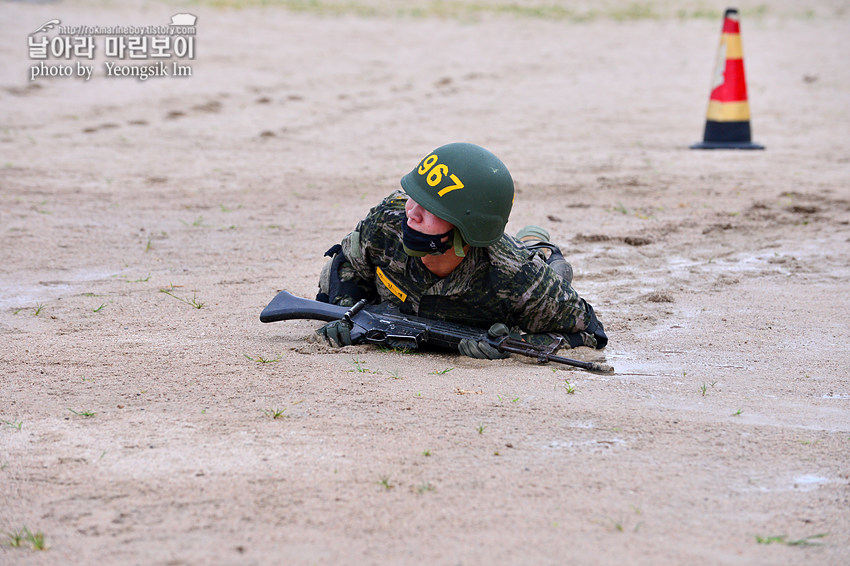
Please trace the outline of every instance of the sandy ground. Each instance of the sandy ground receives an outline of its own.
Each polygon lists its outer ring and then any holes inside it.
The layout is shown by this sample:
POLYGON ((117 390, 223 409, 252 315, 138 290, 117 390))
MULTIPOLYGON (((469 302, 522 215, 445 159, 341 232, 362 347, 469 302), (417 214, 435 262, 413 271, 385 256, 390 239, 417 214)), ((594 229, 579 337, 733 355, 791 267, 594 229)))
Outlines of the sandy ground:
POLYGON ((754 140, 768 146, 764 152, 694 152, 687 147, 701 137, 724 4, 596 2, 568 13, 543 3, 524 11, 501 4, 363 2, 307 7, 223 7, 202 3, 124 5, 116 2, 1 3, 0 62, 0 563, 5 564, 849 564, 850 560, 850 81, 848 2, 740 4, 754 140), (605 352, 573 351, 568 355, 612 363, 617 373, 608 377, 514 360, 486 362, 443 354, 407 355, 364 346, 334 350, 307 343, 315 321, 259 324, 258 313, 280 288, 312 298, 326 248, 336 242, 430 149, 451 141, 477 142, 498 154, 512 171, 518 191, 509 231, 533 222, 547 227, 575 265, 575 288, 594 305, 611 338, 605 352), (198 15, 192 77, 106 78, 100 50, 92 78, 30 78, 27 36, 52 17, 67 25, 166 25, 177 11, 198 15), (9 546, 23 529, 43 534, 47 550, 9 546))

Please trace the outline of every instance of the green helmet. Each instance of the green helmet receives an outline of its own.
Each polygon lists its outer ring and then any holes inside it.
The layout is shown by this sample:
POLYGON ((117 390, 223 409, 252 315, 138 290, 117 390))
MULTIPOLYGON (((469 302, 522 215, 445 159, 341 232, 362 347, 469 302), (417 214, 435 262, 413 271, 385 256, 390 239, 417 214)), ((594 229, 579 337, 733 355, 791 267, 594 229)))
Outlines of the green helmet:
POLYGON ((401 186, 412 199, 436 216, 453 224, 460 232, 465 242, 476 247, 484 247, 493 244, 503 235, 512 206, 514 195, 513 180, 506 166, 494 154, 479 146, 468 143, 452 143, 438 148, 429 154, 409 173, 401 178, 401 186))

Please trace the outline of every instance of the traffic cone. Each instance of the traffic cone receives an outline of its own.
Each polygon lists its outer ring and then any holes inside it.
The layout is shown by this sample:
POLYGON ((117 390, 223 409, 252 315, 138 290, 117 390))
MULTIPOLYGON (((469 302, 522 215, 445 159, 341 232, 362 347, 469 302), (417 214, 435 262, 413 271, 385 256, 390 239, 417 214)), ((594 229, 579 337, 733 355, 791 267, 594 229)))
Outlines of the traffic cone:
POLYGON ((764 146, 751 142, 750 116, 745 77, 738 11, 733 8, 728 8, 725 13, 720 43, 709 102, 703 142, 691 145, 690 149, 764 149, 764 146))

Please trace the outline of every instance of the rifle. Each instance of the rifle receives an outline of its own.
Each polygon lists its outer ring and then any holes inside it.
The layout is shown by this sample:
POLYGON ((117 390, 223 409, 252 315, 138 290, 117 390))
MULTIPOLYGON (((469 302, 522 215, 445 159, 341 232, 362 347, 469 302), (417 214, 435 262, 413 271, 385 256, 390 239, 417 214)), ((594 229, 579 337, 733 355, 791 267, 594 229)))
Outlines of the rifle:
POLYGON ((280 291, 260 314, 260 321, 264 323, 296 319, 314 319, 328 322, 343 319, 351 325, 351 337, 354 344, 366 342, 394 348, 417 349, 424 345, 457 352, 461 340, 485 341, 500 351, 535 358, 540 363, 555 362, 599 373, 612 373, 614 368, 606 364, 576 360, 554 355, 554 349, 537 346, 509 336, 492 337, 486 330, 449 322, 427 319, 401 313, 398 309, 388 304, 371 305, 364 299, 350 308, 297 297, 286 291, 280 291))

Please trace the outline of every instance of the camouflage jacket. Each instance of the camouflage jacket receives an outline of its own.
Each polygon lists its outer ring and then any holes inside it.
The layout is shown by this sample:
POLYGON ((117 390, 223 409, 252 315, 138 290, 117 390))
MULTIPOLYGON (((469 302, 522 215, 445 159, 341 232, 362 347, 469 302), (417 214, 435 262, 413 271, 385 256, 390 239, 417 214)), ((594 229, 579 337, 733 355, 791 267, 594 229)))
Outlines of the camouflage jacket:
POLYGON ((591 306, 537 255, 527 250, 521 242, 506 234, 490 247, 470 247, 465 258, 453 272, 442 278, 429 271, 418 257, 409 257, 402 248, 402 222, 407 195, 397 190, 375 207, 341 243, 344 260, 338 264, 338 275, 350 291, 355 284, 360 293, 343 293, 329 299, 333 303, 350 306, 360 295, 393 303, 404 313, 486 328, 498 321, 532 335, 554 333, 565 337, 571 346, 583 345, 600 348, 607 344, 607 337, 591 306))

